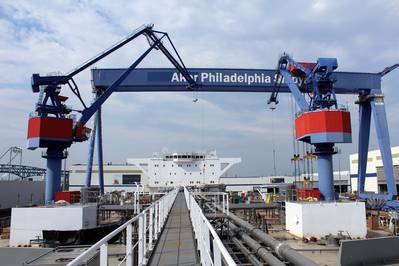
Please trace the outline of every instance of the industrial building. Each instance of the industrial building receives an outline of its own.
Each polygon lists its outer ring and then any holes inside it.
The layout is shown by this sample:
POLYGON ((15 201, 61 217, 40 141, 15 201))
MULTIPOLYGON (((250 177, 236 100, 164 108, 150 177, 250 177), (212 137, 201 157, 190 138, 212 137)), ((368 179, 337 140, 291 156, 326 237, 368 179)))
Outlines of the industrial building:
MULTIPOLYGON (((145 175, 140 169, 135 166, 127 164, 112 164, 110 163, 103 166, 104 180, 104 188, 107 192, 116 190, 135 191, 137 184, 140 184, 141 182, 145 183, 148 178, 145 175)), ((85 182, 87 167, 87 165, 79 164, 75 164, 70 167, 69 188, 70 191, 75 191, 80 189, 85 186, 85 182)), ((99 185, 98 170, 98 165, 94 165, 92 171, 92 183, 95 187, 99 185)))
MULTIPOLYGON (((384 168, 383 164, 380 150, 373 150, 368 152, 367 159, 367 165, 365 187, 365 191, 377 193, 383 193, 387 192, 387 185, 384 173, 384 168)), ((358 190, 357 186, 358 170, 358 154, 352 154, 349 156, 350 164, 350 172, 351 186, 352 192, 356 192, 358 190)), ((396 183, 399 183, 399 145, 391 148, 392 159, 394 167, 394 174, 396 183)), ((398 185, 395 186, 399 189, 398 185)))

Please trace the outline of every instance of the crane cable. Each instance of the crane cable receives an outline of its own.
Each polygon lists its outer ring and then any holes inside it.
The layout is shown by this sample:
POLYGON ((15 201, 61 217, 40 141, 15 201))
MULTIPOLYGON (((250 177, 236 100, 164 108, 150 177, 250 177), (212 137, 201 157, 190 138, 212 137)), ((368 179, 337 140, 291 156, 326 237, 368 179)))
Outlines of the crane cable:
POLYGON ((274 110, 276 109, 274 105, 270 106, 271 114, 272 122, 271 120, 272 128, 271 137, 272 141, 273 157, 273 174, 276 178, 277 174, 276 161, 276 159, 275 141, 274 140, 274 110))
POLYGON ((291 116, 292 135, 293 154, 293 156, 291 159, 292 162, 294 167, 294 183, 298 182, 297 181, 298 169, 297 165, 298 165, 299 154, 297 152, 296 142, 295 133, 295 115, 293 98, 291 94, 290 93, 290 98, 291 116))

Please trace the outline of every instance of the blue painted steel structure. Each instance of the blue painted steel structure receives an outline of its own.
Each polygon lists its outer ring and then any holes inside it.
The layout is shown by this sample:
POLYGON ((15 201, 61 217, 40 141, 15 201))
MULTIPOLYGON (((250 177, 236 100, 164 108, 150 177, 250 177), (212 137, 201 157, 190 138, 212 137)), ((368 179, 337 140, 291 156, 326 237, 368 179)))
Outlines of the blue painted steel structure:
MULTIPOLYGON (((334 81, 331 77, 334 70, 338 67, 336 58, 319 58, 316 65, 308 68, 297 62, 287 55, 285 53, 279 60, 277 71, 279 75, 276 80, 276 86, 269 99, 268 103, 278 103, 277 98, 278 92, 283 79, 278 78, 280 74, 283 77, 293 96, 298 106, 301 113, 310 111, 314 111, 333 107, 337 109, 337 104, 334 86, 334 81), (296 77, 303 77, 303 84, 299 85, 293 81, 294 71, 300 73, 296 77), (301 91, 300 85, 305 92, 309 93, 309 102, 307 102, 305 96, 301 91)), ((326 138, 323 142, 316 141, 312 138, 306 138, 302 141, 315 145, 315 149, 314 153, 317 157, 317 165, 319 181, 319 188, 322 199, 329 201, 335 199, 333 174, 333 164, 332 155, 336 153, 334 149, 334 138, 330 138, 327 132, 326 138)))
MULTIPOLYGON (((79 120, 74 126, 74 136, 73 141, 83 141, 77 135, 77 129, 83 126, 98 111, 97 126, 98 141, 101 143, 101 111, 99 111, 101 106, 122 82, 138 65, 153 49, 160 50, 186 80, 188 89, 193 89, 197 87, 196 83, 190 76, 188 72, 167 33, 154 30, 152 25, 147 25, 139 28, 127 37, 93 58, 87 61, 66 75, 54 76, 41 76, 38 74, 32 74, 32 91, 36 93, 40 92, 44 95, 43 99, 39 97, 40 101, 36 106, 36 115, 40 117, 45 117, 52 116, 58 118, 64 118, 73 111, 63 103, 59 94, 63 85, 67 85, 70 89, 78 98, 82 104, 83 108, 80 112, 82 114, 79 120), (103 91, 89 107, 87 107, 80 95, 78 87, 73 79, 74 76, 141 35, 146 37, 150 45, 150 47, 122 73, 116 78, 112 84, 103 91), (172 47, 177 59, 169 51, 164 45, 162 41, 168 41, 172 47)), ((53 140, 50 144, 46 144, 47 152, 43 157, 47 160, 46 185, 46 203, 50 203, 54 198, 54 193, 60 189, 61 160, 66 157, 65 151, 73 142, 58 142, 53 140)), ((99 162, 102 162, 102 147, 100 143, 99 148, 99 162)), ((103 186, 103 177, 100 173, 100 182, 103 186)), ((86 184, 90 185, 90 180, 86 180, 86 184)), ((99 171, 102 173, 102 164, 99 171)), ((89 157, 93 155, 93 153, 89 153, 89 157)))
MULTIPOLYGON (((334 80, 333 87, 336 94, 348 94, 359 95, 359 99, 368 99, 359 102, 359 160, 358 189, 360 197, 365 198, 377 197, 391 200, 397 193, 392 170, 387 169, 385 174, 390 193, 381 195, 364 193, 365 173, 369 140, 371 112, 371 102, 376 99, 368 96, 371 92, 381 95, 381 80, 383 76, 399 66, 396 64, 377 73, 341 72, 335 71, 330 74, 330 79, 334 80)), ((199 83, 198 91, 207 92, 235 92, 276 93, 276 84, 277 70, 267 69, 232 69, 210 68, 191 68, 187 70, 195 81, 199 83)), ((116 92, 148 92, 187 91, 184 80, 175 69, 167 68, 139 68, 133 72, 116 88, 116 92)), ((107 88, 125 69, 92 69, 93 86, 98 89, 107 88)), ((390 149, 389 137, 385 136, 379 144, 381 151, 384 155, 384 169, 388 168, 392 169, 392 160, 390 149)), ((374 110, 376 114, 374 119, 386 121, 385 107, 380 103, 381 108, 374 110)), ((284 81, 278 85, 278 93, 291 93, 289 86, 284 81)), ((376 122, 377 132, 383 132, 388 136, 388 127, 386 123, 376 122)), ((291 79, 298 85, 304 84, 304 79, 295 78, 291 79)), ((326 188, 330 189, 331 178, 327 178, 326 188)), ((308 92, 304 87, 298 86, 301 93, 308 92)), ((302 103, 302 108, 308 108, 308 104, 302 103)), ((396 202, 389 201, 391 205, 396 202)), ((329 169, 330 165, 324 168, 329 169)))
MULTIPOLYGON (((198 91, 205 92, 255 92, 262 93, 274 91, 277 72, 275 69, 238 69, 204 68, 188 68, 189 73, 199 85, 198 91)), ((187 84, 184 79, 175 68, 138 68, 124 79, 115 92, 163 92, 176 91, 187 92, 187 84)), ((334 71, 331 75, 332 79, 336 80, 333 86, 336 94, 353 94, 357 95, 361 89, 381 89, 381 75, 378 73, 368 73, 344 72, 334 71)), ((108 88, 126 69, 92 69, 92 78, 94 87, 100 89, 108 88)), ((291 93, 289 88, 284 82, 280 85, 279 92, 284 93, 291 93)), ((303 79, 299 78, 294 78, 295 82, 303 83, 303 79)), ((304 89, 300 88, 303 93, 304 89)))
MULTIPOLYGON (((360 125, 361 129, 359 136, 359 195, 363 197, 370 197, 364 193, 365 167, 367 163, 367 157, 371 112, 374 116, 378 138, 383 160, 388 189, 388 195, 374 195, 384 199, 392 199, 397 193, 393 175, 392 159, 390 151, 390 144, 385 109, 381 94, 381 77, 399 66, 394 65, 378 73, 333 72, 337 67, 336 59, 326 58, 319 59, 318 64, 310 70, 301 66, 287 56, 283 56, 279 61, 279 70, 234 69, 187 69, 166 33, 153 30, 153 25, 148 25, 140 28, 110 48, 84 63, 66 75, 58 76, 41 76, 37 74, 32 75, 32 92, 44 92, 44 98, 36 107, 36 114, 41 117, 53 116, 61 118, 72 112, 58 97, 62 86, 67 85, 78 98, 82 104, 81 117, 74 127, 83 126, 97 111, 97 140, 99 147, 99 164, 102 160, 101 135, 101 106, 114 91, 187 91, 195 89, 202 91, 225 92, 272 92, 271 102, 276 102, 278 92, 292 93, 302 111, 310 111, 333 106, 337 107, 335 94, 359 94, 360 118, 360 125), (72 77, 141 35, 145 35, 151 46, 127 69, 92 70, 93 84, 97 91, 101 91, 94 103, 87 107, 80 95, 78 87, 72 77), (161 50, 177 70, 165 69, 136 69, 137 65, 154 49, 161 50), (287 65, 293 65, 305 73, 305 77, 292 77, 286 69, 287 65), (176 55, 177 59, 168 51, 162 43, 162 39, 169 41, 176 55), (311 100, 308 104, 301 94, 312 92, 311 100)), ((46 202, 50 202, 54 194, 59 188, 61 161, 65 156, 64 150, 73 143, 54 143, 48 147, 47 152, 44 156, 47 160, 47 190, 46 202)), ((325 185, 322 185, 327 199, 332 199, 331 192, 331 156, 334 152, 331 145, 319 145, 316 149, 324 172, 323 175, 327 176, 325 185)), ((89 161, 92 162, 93 152, 89 152, 89 161)), ((88 176, 85 184, 90 185, 90 180, 88 176)), ((77 138, 73 141, 82 141, 77 138)), ((94 138, 90 143, 94 144, 94 138)))

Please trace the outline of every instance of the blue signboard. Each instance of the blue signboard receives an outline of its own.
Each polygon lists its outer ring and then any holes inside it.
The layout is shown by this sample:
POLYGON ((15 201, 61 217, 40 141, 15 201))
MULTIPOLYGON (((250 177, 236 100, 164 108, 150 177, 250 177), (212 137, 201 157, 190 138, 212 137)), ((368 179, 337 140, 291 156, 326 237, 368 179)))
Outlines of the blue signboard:
MULTIPOLYGON (((269 92, 273 91, 276 77, 276 70, 254 69, 220 69, 214 68, 210 69, 196 68, 189 69, 190 74, 195 81, 200 84, 199 91, 222 92, 269 92)), ((186 87, 187 83, 182 75, 176 69, 170 68, 141 68, 133 71, 122 83, 117 90, 121 92, 126 91, 188 91, 186 87)), ((332 75, 337 81, 334 85, 337 93, 356 94, 363 89, 380 89, 381 78, 379 74, 371 73, 336 72, 332 75)), ((92 69, 92 78, 94 86, 100 88, 109 87, 124 71, 124 69, 92 69)), ((283 83, 279 92, 289 92, 288 87, 283 83)), ((298 85, 303 85, 303 78, 293 78, 298 85)))

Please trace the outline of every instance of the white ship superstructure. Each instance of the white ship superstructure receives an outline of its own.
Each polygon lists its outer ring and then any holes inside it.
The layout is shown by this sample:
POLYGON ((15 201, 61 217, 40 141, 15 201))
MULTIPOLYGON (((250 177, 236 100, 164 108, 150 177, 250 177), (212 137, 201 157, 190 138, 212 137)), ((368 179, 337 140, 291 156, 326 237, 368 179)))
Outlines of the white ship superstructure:
POLYGON ((232 166, 241 162, 241 158, 218 158, 214 150, 213 152, 165 152, 158 154, 154 154, 153 158, 127 159, 127 163, 135 166, 141 169, 149 178, 147 186, 151 187, 159 187, 184 185, 188 186, 192 185, 213 184, 218 184, 222 175, 232 166))

